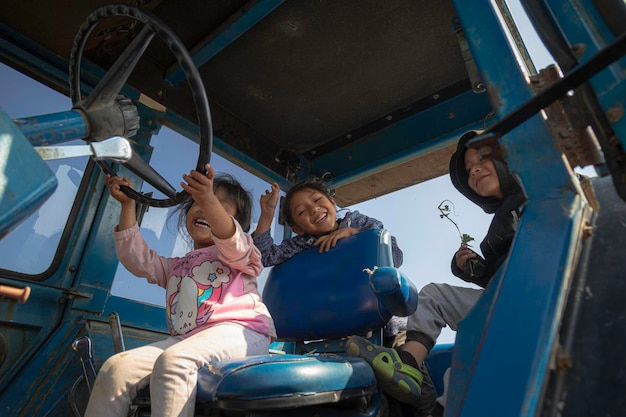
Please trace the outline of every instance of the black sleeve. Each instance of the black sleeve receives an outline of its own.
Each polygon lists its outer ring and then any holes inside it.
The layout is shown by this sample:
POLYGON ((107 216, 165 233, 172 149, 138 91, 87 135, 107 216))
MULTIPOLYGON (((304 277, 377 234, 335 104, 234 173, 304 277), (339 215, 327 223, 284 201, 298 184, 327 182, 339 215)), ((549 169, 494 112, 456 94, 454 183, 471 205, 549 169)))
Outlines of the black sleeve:
POLYGON ((467 282, 473 283, 483 288, 485 288, 489 282, 493 274, 490 271, 485 260, 478 255, 467 263, 469 264, 464 271, 458 268, 455 261, 455 256, 453 255, 451 263, 451 269, 453 274, 458 277, 467 282))

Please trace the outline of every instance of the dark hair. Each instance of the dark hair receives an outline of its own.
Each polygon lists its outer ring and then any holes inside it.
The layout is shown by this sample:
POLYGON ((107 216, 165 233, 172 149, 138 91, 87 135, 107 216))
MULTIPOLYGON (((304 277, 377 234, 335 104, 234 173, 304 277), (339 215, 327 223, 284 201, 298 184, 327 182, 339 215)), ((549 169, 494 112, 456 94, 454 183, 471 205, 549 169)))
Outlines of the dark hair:
POLYGON ((287 225, 294 226, 294 219, 290 209, 290 205, 294 194, 299 191, 306 189, 311 189, 321 193, 331 200, 334 198, 334 192, 318 178, 312 178, 310 179, 302 180, 291 187, 287 192, 284 199, 282 207, 282 216, 287 225))
MULTIPOLYGON (((214 191, 223 190, 228 197, 236 206, 236 211, 235 218, 241 226, 244 232, 248 232, 251 225, 252 197, 251 193, 243 188, 243 186, 231 174, 217 174, 213 181, 214 187, 214 191)), ((183 201, 174 211, 179 213, 178 222, 178 228, 183 231, 187 214, 194 202, 192 197, 188 194, 188 198, 183 201)))

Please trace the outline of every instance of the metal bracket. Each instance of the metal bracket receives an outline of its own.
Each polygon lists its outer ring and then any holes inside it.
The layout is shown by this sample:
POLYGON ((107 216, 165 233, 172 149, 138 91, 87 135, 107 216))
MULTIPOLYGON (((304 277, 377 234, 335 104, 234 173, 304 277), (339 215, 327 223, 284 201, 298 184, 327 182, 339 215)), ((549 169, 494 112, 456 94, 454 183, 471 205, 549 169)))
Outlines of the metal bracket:
POLYGON ((571 90, 579 86, 604 69, 609 65, 626 54, 626 34, 623 34, 612 43, 600 51, 587 62, 572 70, 569 74, 550 85, 517 109, 506 115, 482 134, 475 137, 468 142, 469 147, 476 149, 486 146, 491 147, 492 155, 497 158, 502 157, 498 142, 499 138, 512 130, 549 105, 565 96, 571 90))
POLYGON ((91 156, 95 161, 104 160, 108 160, 113 162, 124 163, 130 160, 132 156, 132 148, 128 140, 120 136, 116 136, 109 139, 97 142, 93 142, 87 145, 63 146, 48 146, 34 147, 35 151, 45 160, 52 160, 77 157, 91 156))

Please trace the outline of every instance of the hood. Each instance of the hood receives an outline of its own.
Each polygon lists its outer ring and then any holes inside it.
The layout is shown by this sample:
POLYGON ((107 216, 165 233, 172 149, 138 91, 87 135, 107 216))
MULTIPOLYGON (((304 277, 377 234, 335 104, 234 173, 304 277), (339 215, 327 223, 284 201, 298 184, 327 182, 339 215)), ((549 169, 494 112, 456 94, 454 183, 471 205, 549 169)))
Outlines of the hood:
MULTIPOLYGON (((456 150, 452 156, 450 162, 449 171, 451 180, 455 188, 470 200, 482 208, 485 212, 490 214, 495 212, 501 204, 502 200, 492 197, 484 197, 479 195, 470 188, 468 182, 469 176, 465 168, 464 158, 469 140, 481 133, 481 131, 472 130, 464 134, 459 140, 456 150)), ((511 195, 517 191, 522 189, 511 172, 503 162, 493 159, 493 161, 500 184, 501 190, 504 197, 511 195)))

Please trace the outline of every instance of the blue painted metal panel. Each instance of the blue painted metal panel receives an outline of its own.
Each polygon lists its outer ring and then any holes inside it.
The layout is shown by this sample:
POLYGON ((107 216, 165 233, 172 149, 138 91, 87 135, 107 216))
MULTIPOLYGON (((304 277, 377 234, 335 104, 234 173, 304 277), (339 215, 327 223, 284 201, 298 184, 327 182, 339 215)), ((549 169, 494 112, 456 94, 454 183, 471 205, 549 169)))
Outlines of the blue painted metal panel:
POLYGON ((484 128, 483 121, 492 109, 489 103, 487 94, 478 94, 468 91, 442 103, 402 120, 355 143, 314 159, 310 164, 309 171, 313 173, 330 172, 333 176, 333 186, 340 186, 377 171, 400 164, 418 156, 456 142, 459 136, 468 130, 484 128), (461 114, 458 109, 464 110, 461 114))
POLYGON ((103 315, 107 317, 111 312, 118 312, 121 320, 123 324, 164 334, 168 334, 165 308, 138 302, 118 297, 111 296, 108 301, 103 315))
POLYGON ((80 363, 71 348, 72 341, 79 335, 83 325, 83 323, 67 322, 52 333, 47 341, 19 372, 4 391, 0 399, 3 415, 20 416, 49 415, 55 416, 72 415, 68 400, 68 395, 74 382, 81 374, 80 363), (25 396, 29 392, 33 394, 25 396))
MULTIPOLYGON (((61 290, 38 285, 30 282, 31 294, 26 304, 19 304, 15 301, 5 299, 0 301, 0 333, 3 346, 9 347, 1 364, 0 381, 0 393, 12 384, 13 379, 19 374, 27 361, 41 348, 61 319, 63 307, 64 295, 61 290)), ((23 287, 24 283, 19 281, 2 279, 1 284, 18 287, 23 287)), ((4 400, 0 399, 0 403, 4 400)))
POLYGON ((55 190, 58 183, 56 177, 4 111, 0 107, 0 238, 27 217, 36 211, 55 190))
MULTIPOLYGON (((461 324, 457 337, 447 412, 447 416, 536 416, 549 359, 553 349, 567 283, 570 278, 572 257, 584 221, 581 200, 576 193, 577 187, 542 119, 536 115, 500 140, 505 157, 512 170, 518 174, 528 195, 528 202, 508 261, 500 270, 501 276, 492 283, 474 310, 461 324), (494 381, 507 381, 502 384, 494 385, 494 381)), ((455 5, 482 78, 486 83, 493 104, 499 116, 507 114, 533 96, 521 72, 492 7, 469 0, 456 0, 455 5)))

